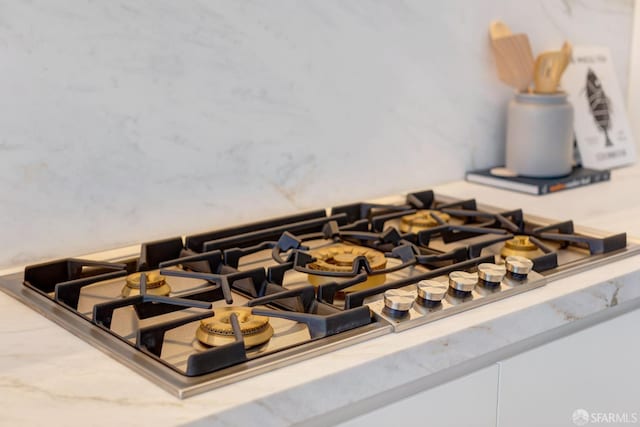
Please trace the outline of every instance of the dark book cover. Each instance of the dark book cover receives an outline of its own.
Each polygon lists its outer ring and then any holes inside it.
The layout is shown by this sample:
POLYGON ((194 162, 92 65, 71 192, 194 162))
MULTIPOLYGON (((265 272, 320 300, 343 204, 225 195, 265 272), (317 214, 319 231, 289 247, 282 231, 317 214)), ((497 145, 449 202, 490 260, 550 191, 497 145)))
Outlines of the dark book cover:
POLYGON ((504 168, 498 168, 486 169, 468 172, 465 177, 467 181, 496 187, 536 195, 541 195, 583 186, 599 182, 608 181, 610 178, 610 170, 598 170, 579 167, 574 167, 570 174, 562 177, 546 178, 537 178, 517 176, 511 176, 506 173, 504 168))

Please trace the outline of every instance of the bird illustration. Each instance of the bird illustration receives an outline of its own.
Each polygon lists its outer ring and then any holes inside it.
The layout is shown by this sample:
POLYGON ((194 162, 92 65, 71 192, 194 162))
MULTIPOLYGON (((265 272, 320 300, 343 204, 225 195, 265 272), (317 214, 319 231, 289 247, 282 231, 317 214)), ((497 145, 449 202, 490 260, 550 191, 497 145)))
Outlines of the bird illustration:
POLYGON ((610 139, 608 133, 611 127, 610 104, 609 98, 606 95, 599 79, 592 69, 588 69, 586 80, 586 94, 591 113, 597 126, 605 133, 605 146, 612 146, 613 144, 610 139))

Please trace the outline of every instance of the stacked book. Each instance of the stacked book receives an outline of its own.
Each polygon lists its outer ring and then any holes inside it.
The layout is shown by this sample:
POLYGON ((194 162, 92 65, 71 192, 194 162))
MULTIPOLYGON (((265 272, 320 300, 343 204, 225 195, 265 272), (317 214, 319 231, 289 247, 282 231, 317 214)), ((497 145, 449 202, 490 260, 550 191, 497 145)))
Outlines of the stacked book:
POLYGON ((598 170, 579 167, 574 167, 571 173, 565 176, 552 178, 537 178, 518 176, 509 173, 503 168, 496 168, 473 171, 466 174, 467 181, 530 194, 541 195, 610 180, 610 170, 598 170))

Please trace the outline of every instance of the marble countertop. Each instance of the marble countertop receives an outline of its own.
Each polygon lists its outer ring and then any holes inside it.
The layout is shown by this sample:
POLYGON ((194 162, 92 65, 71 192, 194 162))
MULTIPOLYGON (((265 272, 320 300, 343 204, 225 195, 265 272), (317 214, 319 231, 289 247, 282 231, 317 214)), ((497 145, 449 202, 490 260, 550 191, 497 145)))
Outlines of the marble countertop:
MULTIPOLYGON (((4 294, 0 292, 0 394, 0 425, 39 425, 45 422, 56 425, 171 425, 193 422, 207 424, 216 421, 223 425, 285 425, 295 423, 313 423, 316 416, 327 414, 337 421, 348 412, 347 405, 423 382, 423 386, 435 385, 494 362, 533 337, 550 340, 554 329, 593 315, 640 302, 640 255, 550 283, 546 286, 410 330, 385 336, 345 348, 184 400, 179 400, 81 340, 4 294)), ((539 197, 520 194, 463 182, 456 182, 436 187, 435 192, 458 197, 475 197, 479 202, 509 208, 522 207, 527 213, 559 219, 572 219, 578 224, 615 232, 625 231, 631 236, 640 236, 640 191, 640 166, 615 171, 610 182, 539 197)), ((0 272, 5 275, 22 267, 0 272)))

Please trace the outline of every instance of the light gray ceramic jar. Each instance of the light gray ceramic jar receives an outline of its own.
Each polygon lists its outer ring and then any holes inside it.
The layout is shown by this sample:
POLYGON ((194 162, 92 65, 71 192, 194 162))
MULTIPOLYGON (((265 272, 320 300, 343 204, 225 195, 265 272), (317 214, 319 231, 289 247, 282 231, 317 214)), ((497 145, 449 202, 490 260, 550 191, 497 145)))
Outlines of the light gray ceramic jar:
POLYGON ((566 93, 542 94, 517 93, 509 104, 507 118, 506 153, 506 168, 519 175, 533 177, 553 177, 566 175, 571 172, 573 160, 573 106, 568 102, 566 93))

